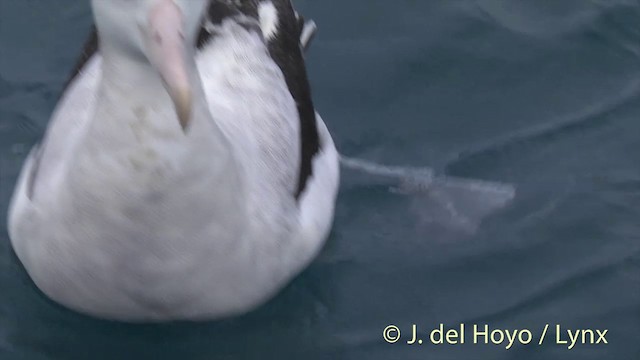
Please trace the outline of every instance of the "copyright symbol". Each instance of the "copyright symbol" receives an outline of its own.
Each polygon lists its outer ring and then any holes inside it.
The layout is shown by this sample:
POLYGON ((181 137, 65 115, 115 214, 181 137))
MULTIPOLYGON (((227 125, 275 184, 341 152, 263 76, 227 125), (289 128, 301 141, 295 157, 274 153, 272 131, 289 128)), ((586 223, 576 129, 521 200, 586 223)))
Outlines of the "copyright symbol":
POLYGON ((392 343, 396 343, 400 338, 400 330, 397 326, 393 325, 388 325, 383 331, 383 337, 385 341, 392 344, 392 343))

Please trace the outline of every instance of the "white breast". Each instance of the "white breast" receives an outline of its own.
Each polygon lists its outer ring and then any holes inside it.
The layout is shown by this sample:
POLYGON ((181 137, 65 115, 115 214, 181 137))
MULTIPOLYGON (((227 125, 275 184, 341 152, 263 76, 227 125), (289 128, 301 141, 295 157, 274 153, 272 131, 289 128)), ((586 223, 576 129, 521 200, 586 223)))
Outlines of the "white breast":
MULTIPOLYGON (((144 195, 122 196, 114 203, 112 196, 102 197, 104 186, 93 186, 82 172, 66 172, 73 162, 94 110, 100 76, 100 57, 95 57, 63 98, 51 123, 42 160, 36 195, 32 202, 26 195, 28 163, 18 184, 11 207, 9 227, 12 243, 19 257, 38 286, 53 299, 76 310, 99 316, 127 320, 199 319, 226 316, 251 309, 269 298, 310 262, 324 242, 331 223, 338 180, 338 160, 331 139, 320 119, 324 147, 314 164, 314 175, 298 204, 294 197, 300 160, 299 120, 296 107, 280 70, 270 57, 260 37, 231 22, 226 22, 213 41, 197 55, 197 64, 210 112, 228 140, 238 169, 238 199, 247 213, 234 213, 236 207, 220 206, 223 197, 231 202, 235 194, 216 181, 183 186, 179 191, 166 190, 178 198, 167 201, 144 195), (203 224, 205 214, 214 214, 211 225, 203 231, 193 231, 195 224, 203 224), (189 198, 181 198, 181 191, 187 191, 189 198), (149 229, 162 229, 156 234, 149 229), (215 224, 236 225, 222 227, 215 224), (73 179, 64 177, 75 174, 73 179)), ((198 154, 197 160, 215 159, 216 154, 198 154)), ((206 161, 192 169, 207 166, 206 161)), ((109 170, 116 177, 118 168, 109 170)))

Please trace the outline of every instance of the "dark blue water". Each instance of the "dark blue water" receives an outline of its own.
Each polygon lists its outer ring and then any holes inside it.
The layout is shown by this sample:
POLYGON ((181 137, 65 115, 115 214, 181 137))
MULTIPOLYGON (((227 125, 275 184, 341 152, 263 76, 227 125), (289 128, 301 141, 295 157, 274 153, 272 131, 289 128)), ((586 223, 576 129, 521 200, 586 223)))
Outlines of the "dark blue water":
MULTIPOLYGON (((332 236, 319 258, 274 300, 247 316, 208 324, 130 325, 94 320, 68 311, 46 300, 34 287, 11 251, 4 221, 0 225, 0 359, 540 359, 594 359, 631 360, 640 358, 640 5, 636 0, 513 1, 509 0, 446 1, 442 0, 297 0, 299 12, 316 21, 320 29, 307 58, 316 103, 343 153, 385 163, 427 166, 451 175, 513 183, 519 191, 512 205, 486 219, 474 234, 435 227, 420 213, 420 199, 394 193, 345 171, 332 236), (512 345, 473 344, 473 324, 498 329, 532 331, 532 343, 512 345), (465 345, 433 345, 428 334, 442 322, 446 328, 465 324, 465 345), (607 344, 579 344, 568 351, 566 330, 607 330, 607 344), (393 345, 384 341, 382 331, 390 323, 399 327, 403 338, 393 345), (424 344, 409 345, 412 324, 417 324, 424 344), (542 346, 537 343, 546 324, 551 325, 542 346)), ((3 219, 16 176, 28 148, 39 139, 92 21, 87 1, 0 0, 0 213, 3 219)))

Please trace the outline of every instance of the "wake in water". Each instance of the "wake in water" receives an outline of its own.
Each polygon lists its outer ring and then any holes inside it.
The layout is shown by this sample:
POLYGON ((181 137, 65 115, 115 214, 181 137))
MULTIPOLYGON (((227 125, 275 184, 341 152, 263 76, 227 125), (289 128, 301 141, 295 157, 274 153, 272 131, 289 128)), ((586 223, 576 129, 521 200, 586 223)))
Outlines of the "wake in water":
POLYGON ((340 161, 342 166, 348 169, 359 171, 373 176, 387 178, 393 184, 390 190, 396 193, 411 196, 419 196, 421 200, 417 209, 422 217, 427 221, 471 232, 475 231, 485 217, 509 204, 515 196, 515 187, 509 184, 472 179, 467 179, 445 176, 436 176, 433 170, 427 167, 412 167, 390 166, 383 165, 361 159, 346 157, 341 155, 340 161))

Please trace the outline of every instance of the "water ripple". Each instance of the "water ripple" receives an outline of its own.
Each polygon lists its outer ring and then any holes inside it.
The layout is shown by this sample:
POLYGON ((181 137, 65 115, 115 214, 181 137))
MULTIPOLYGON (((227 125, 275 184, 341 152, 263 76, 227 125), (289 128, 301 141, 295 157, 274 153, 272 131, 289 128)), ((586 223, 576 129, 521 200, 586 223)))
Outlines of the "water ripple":
POLYGON ((478 161, 483 158, 489 158, 523 146, 532 145, 538 145, 555 140, 559 137, 582 132, 593 129, 606 124, 613 120, 608 115, 638 99, 640 92, 640 81, 636 80, 631 83, 616 96, 590 106, 583 110, 550 122, 532 126, 519 131, 510 133, 505 136, 485 142, 457 153, 447 161, 445 169, 449 171, 454 171, 458 168, 465 167, 467 163, 478 161))

